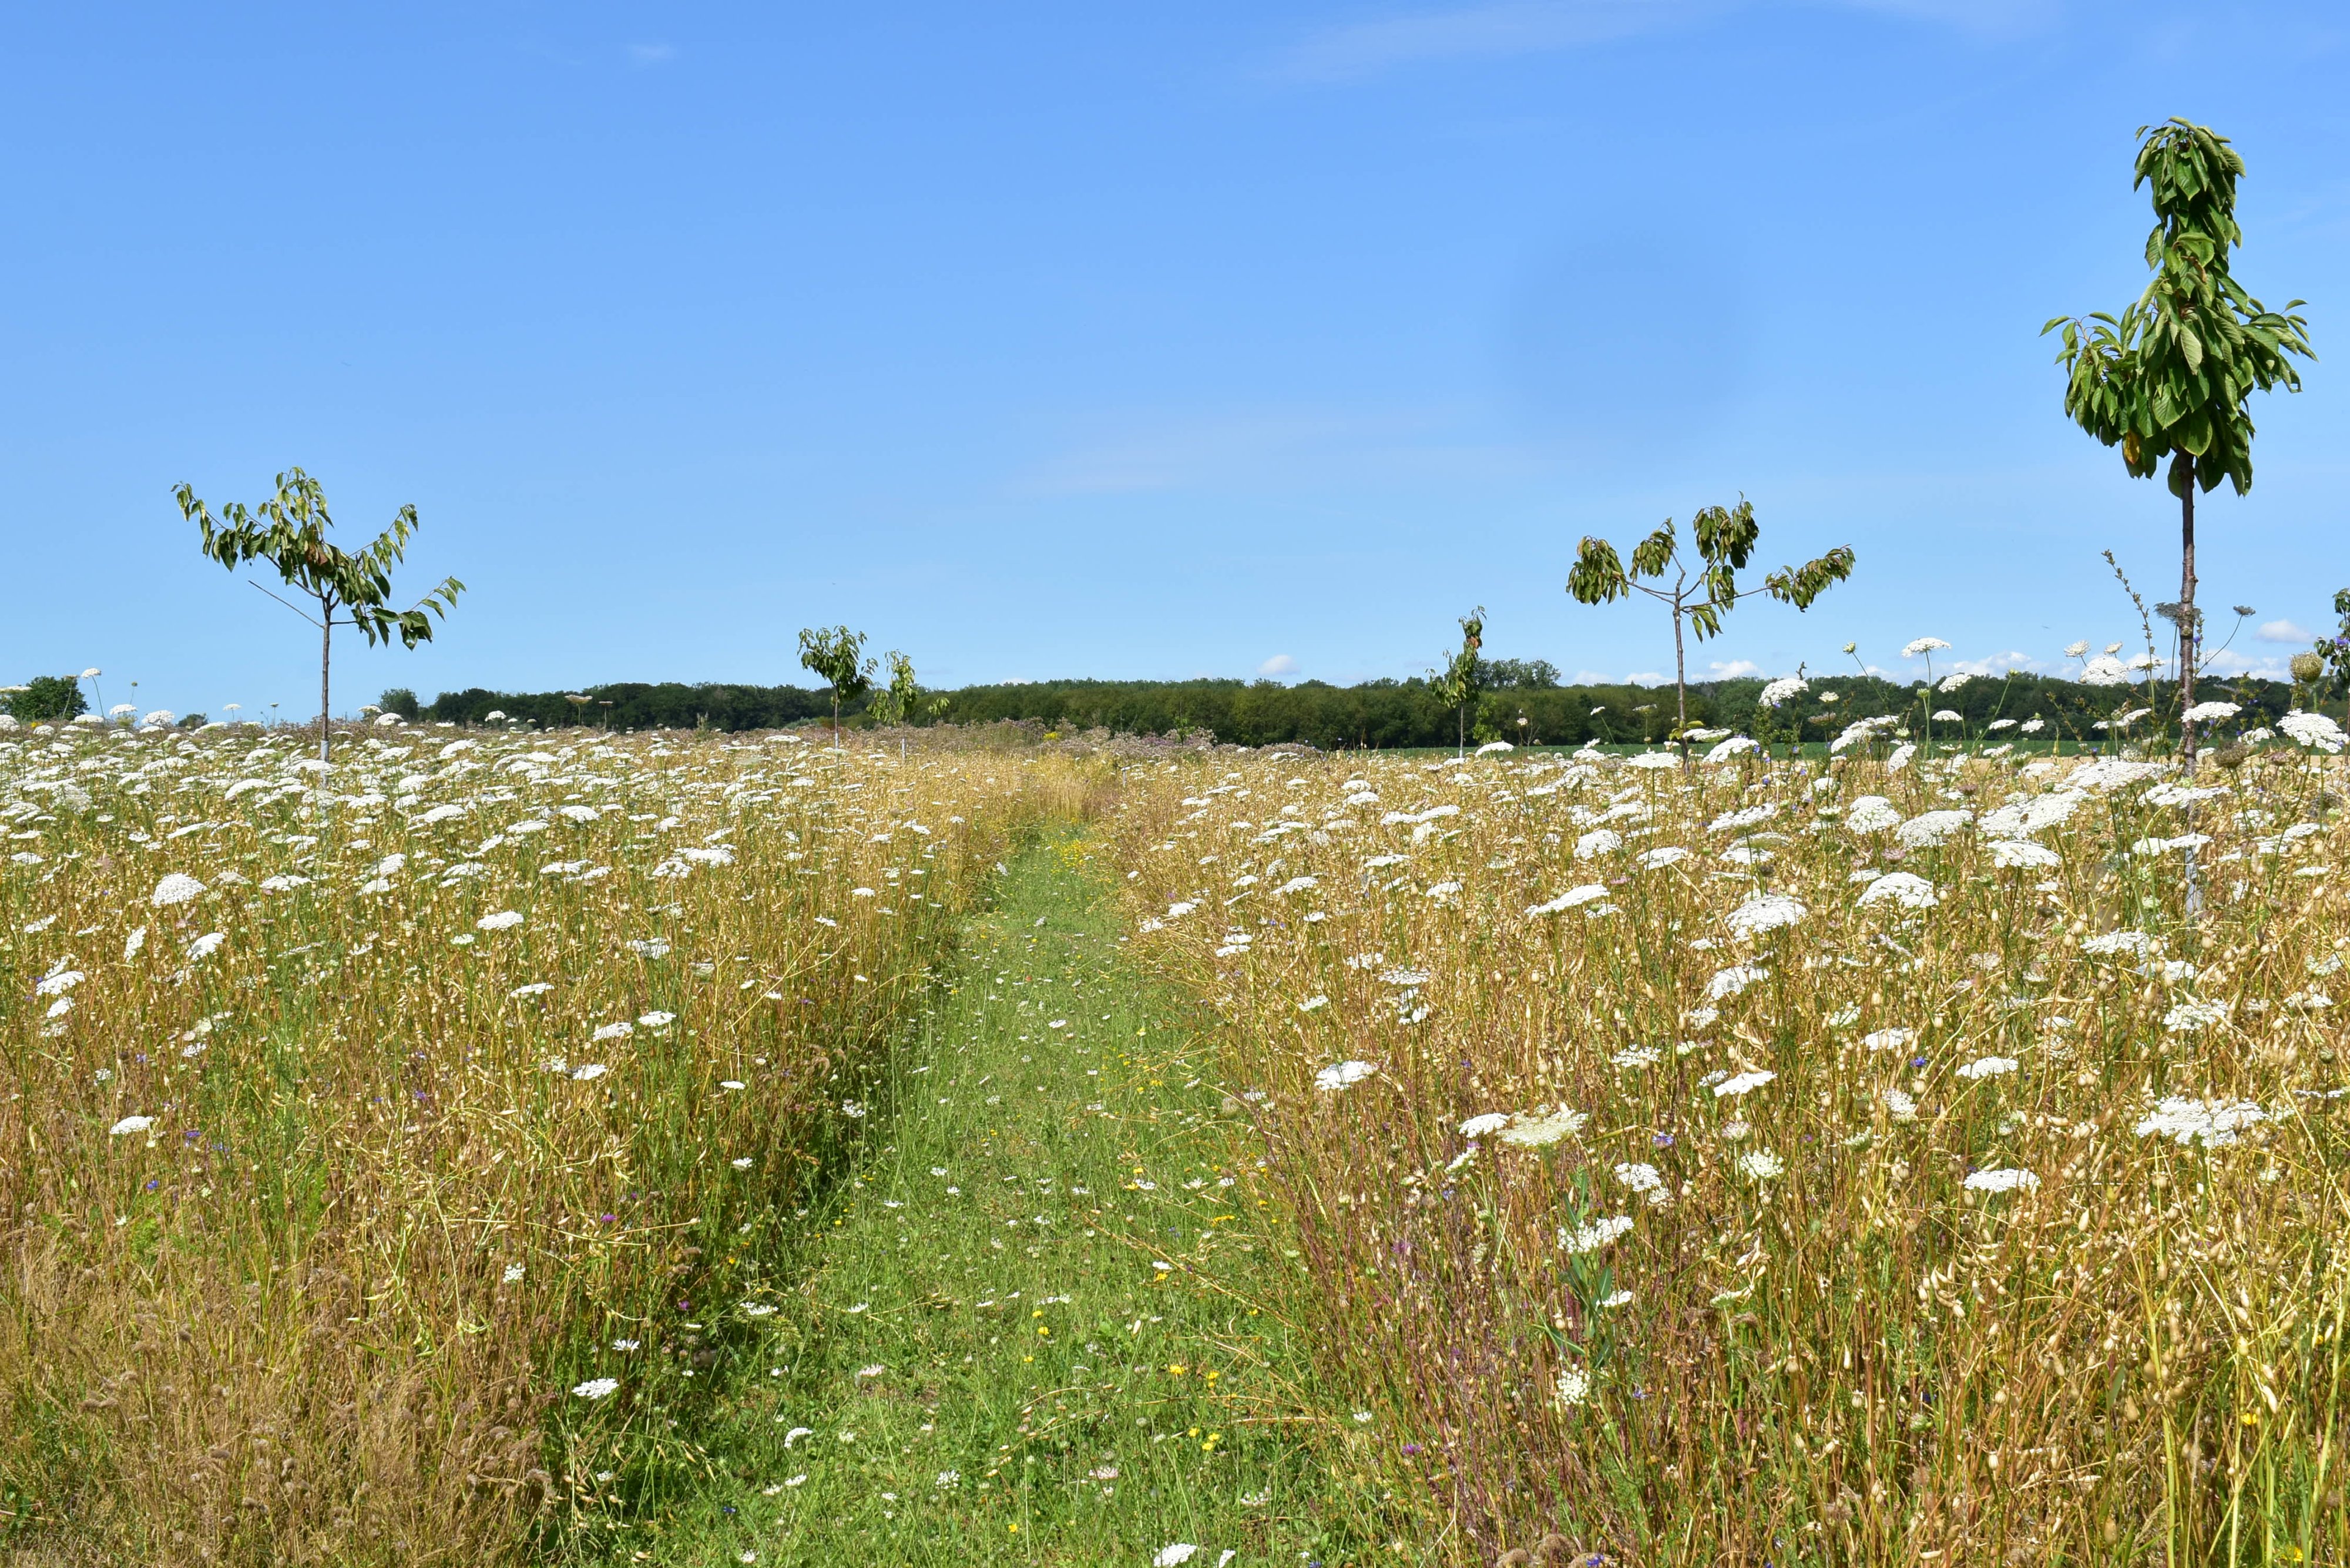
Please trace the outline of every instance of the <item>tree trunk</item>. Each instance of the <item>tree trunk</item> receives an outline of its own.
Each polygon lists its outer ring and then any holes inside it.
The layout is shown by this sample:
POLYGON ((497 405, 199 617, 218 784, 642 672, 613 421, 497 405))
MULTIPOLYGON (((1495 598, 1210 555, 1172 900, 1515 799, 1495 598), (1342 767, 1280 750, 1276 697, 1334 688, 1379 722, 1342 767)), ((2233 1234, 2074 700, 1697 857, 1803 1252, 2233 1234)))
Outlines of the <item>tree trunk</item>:
POLYGON ((2195 723, 2185 715, 2196 705, 2195 684, 2199 655, 2199 628, 2195 604, 2197 582, 2194 502, 2195 467, 2191 454, 2182 454, 2178 463, 2186 482, 2181 488, 2182 519, 2182 570, 2179 629, 2181 653, 2179 690, 2182 714, 2181 753, 2186 771, 2191 777, 2197 762, 2197 739, 2195 723))
POLYGON ((1687 730, 1685 657, 1680 607, 1676 603, 1674 614, 1674 627, 1676 649, 1677 711, 1676 738, 1685 767, 1690 760, 1690 748, 1686 734, 1687 730))
POLYGON ((1458 729, 1457 753, 1459 758, 1465 759, 1465 719, 1467 703, 1464 700, 1458 711, 1458 729))
POLYGON ((330 713, 329 683, 331 648, 331 607, 322 605, 321 706, 319 720, 319 759, 323 763, 329 761, 329 717, 330 713))

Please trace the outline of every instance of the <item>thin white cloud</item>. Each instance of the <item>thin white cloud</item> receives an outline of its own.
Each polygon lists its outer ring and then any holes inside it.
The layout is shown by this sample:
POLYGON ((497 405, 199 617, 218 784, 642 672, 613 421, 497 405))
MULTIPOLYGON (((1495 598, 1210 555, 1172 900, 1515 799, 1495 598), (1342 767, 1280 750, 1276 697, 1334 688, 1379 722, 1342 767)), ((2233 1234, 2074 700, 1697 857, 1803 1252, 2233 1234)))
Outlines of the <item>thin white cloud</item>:
POLYGON ((1738 659, 1725 662, 1716 661, 1711 663, 1710 668, 1715 680, 1735 680, 1760 677, 1765 674, 1762 667, 1751 660, 1738 659))
POLYGON ((1297 662, 1291 655, 1278 654, 1268 659, 1257 667, 1257 673, 1261 678, 1276 679, 1295 674, 1299 667, 1297 662))
POLYGON ((2201 666, 2203 674, 2216 676, 2251 676, 2266 680, 2286 680, 2292 679, 2285 659, 2276 656, 2253 658, 2231 649, 2223 649, 2209 657, 2201 666))
POLYGON ((1672 25, 1697 8, 1679 0, 1504 0, 1497 4, 1392 16, 1326 29, 1302 41, 1286 54, 1276 74, 1305 81, 1340 81, 1374 76, 1400 66, 1430 61, 1514 56, 1577 47, 1629 36, 1672 25))
POLYGON ((2290 644, 2313 642, 2315 639, 2313 633, 2289 619, 2278 619, 2261 624, 2255 634, 2258 639, 2268 642, 2290 644))
POLYGON ((649 67, 666 63, 676 57, 677 51, 674 46, 667 43, 636 43, 629 46, 629 54, 633 63, 639 67, 649 67))
POLYGON ((1982 659, 1957 660, 1951 667, 1952 670, 1980 677, 2002 676, 2011 671, 2042 672, 2045 670, 2043 662, 2021 651, 2010 650, 1982 659))
POLYGON ((1660 672, 1634 672, 1625 677, 1625 683, 1641 686, 1657 686, 1669 682, 1672 678, 1660 672))
MULTIPOLYGON (((1278 58, 1272 75, 1305 83, 1357 80, 1420 63, 1514 57, 1590 47, 1688 25, 1753 5, 1758 0, 1496 0, 1488 4, 1400 14, 1326 28, 1299 41, 1278 58)), ((2034 29, 2055 18, 2063 0, 1812 0, 1813 5, 1898 16, 1979 35, 2008 36, 2034 29)))

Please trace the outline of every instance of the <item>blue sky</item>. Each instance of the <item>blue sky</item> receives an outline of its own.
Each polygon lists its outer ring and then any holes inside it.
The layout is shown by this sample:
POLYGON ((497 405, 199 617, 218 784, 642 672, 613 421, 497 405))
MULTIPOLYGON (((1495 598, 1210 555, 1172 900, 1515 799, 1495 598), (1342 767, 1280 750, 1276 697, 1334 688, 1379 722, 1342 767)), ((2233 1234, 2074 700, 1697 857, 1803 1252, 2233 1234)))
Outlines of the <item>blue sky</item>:
POLYGON ((2304 296, 2319 355, 2303 395, 2262 401, 2255 492, 2203 504, 2204 601, 2259 609, 2225 658, 2276 661, 2350 577, 2341 524, 2350 443, 2338 356, 2350 357, 2350 17, 2335 5, 1971 0, 1681 0, 830 6, 475 4, 15 7, 0 17, 0 159, 13 222, 0 256, 0 448, 8 506, 0 680, 101 666, 107 702, 300 714, 315 698, 315 642, 293 618, 197 555, 169 490, 252 501, 292 462, 323 477, 353 545, 414 502, 413 589, 454 571, 471 586, 439 644, 415 653, 338 649, 340 709, 390 685, 542 689, 621 679, 795 680, 796 628, 846 620, 941 684, 1060 676, 1358 678, 1425 670, 1482 603, 1491 649, 1607 677, 1670 671, 1668 623, 1645 605, 1585 609, 1562 592, 1581 535, 1622 540, 1742 492, 1756 504, 1767 562, 1855 545, 1859 574, 1804 617, 1758 599, 1692 670, 1837 668, 1845 640, 1887 670, 1913 636, 1947 638, 1960 660, 2058 665, 2066 641, 2123 639, 2136 620, 2097 553, 2114 547, 2151 600, 2177 593, 2176 504, 2063 420, 2045 317, 2123 305, 2142 287, 2146 202, 2128 184, 2134 128, 2176 112, 2216 125, 2249 159, 2238 276, 2271 304, 2304 296))

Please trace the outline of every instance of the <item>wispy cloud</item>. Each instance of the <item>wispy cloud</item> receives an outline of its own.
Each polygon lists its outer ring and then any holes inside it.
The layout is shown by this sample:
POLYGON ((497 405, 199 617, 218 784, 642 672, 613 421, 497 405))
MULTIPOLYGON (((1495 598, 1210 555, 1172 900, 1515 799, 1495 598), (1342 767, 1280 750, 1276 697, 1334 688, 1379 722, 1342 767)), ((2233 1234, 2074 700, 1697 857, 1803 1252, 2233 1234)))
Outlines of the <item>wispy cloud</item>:
POLYGON ((1676 24, 1700 8, 1688 0, 1503 0, 1497 4, 1399 16, 1330 28, 1302 40, 1281 58, 1275 74, 1305 81, 1338 81, 1374 76, 1403 65, 1432 61, 1521 55, 1577 47, 1638 35, 1676 24))
POLYGON ((2232 676, 2248 675, 2264 679, 2282 680, 2291 679, 2287 662, 2279 656, 2251 657, 2228 649, 2222 649, 2205 659, 2200 667, 2205 673, 2217 676, 2232 676))
POLYGON ((2261 640, 2272 643, 2306 644, 2314 640, 2314 634, 2290 619, 2277 619, 2263 623, 2257 629, 2255 635, 2261 640))
POLYGON ((1729 661, 1712 661, 1709 667, 1715 680, 1735 680, 1759 677, 1764 674, 1762 667, 1752 660, 1737 659, 1729 661))
POLYGON ((667 43, 636 43, 629 46, 629 55, 635 65, 641 67, 665 64, 675 58, 677 54, 675 47, 667 43))
POLYGON ((1977 677, 1998 677, 2012 671, 2048 673, 2048 667, 2041 660, 2018 650, 2010 650, 1983 658, 1956 660, 1951 667, 1952 672, 1961 672, 1977 677))
POLYGON ((1268 659, 1257 667, 1257 673, 1261 678, 1276 679, 1295 674, 1299 669, 1298 663, 1291 655, 1279 654, 1268 659))
MULTIPOLYGON (((1360 79, 1420 63, 1521 56, 1580 48, 1686 26, 1766 3, 1770 0, 1495 0, 1487 4, 1399 14, 1327 28, 1304 37, 1276 58, 1272 75, 1300 82, 1333 82, 1360 79)), ((1880 14, 1931 23, 1981 36, 2006 36, 2033 30, 2055 17, 2063 0, 1812 0, 1809 7, 1880 14)))

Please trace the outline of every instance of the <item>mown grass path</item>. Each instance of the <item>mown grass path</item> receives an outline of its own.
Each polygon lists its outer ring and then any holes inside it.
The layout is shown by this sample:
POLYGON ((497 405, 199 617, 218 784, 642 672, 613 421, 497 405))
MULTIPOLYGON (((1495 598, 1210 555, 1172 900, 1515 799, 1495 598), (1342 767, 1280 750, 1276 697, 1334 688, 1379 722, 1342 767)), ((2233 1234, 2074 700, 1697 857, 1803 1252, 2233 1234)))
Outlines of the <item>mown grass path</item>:
POLYGON ((879 1106, 868 1158, 810 1223, 820 1231, 796 1295, 770 1319, 763 1365, 747 1369, 727 1426, 703 1440, 737 1485, 650 1553, 663 1563, 1147 1564, 1180 1542, 1196 1567, 1409 1561, 1396 1546, 1368 1542, 1366 1509, 1325 1462, 1365 1438, 1347 1409, 1317 1401, 1275 1304, 1287 1262, 1204 1043, 1188 1028, 1180 1000, 1140 982, 1123 961, 1111 909, 1079 838, 1031 850, 1004 875, 994 910, 972 921, 958 972, 893 1065, 894 1104, 879 1106))

